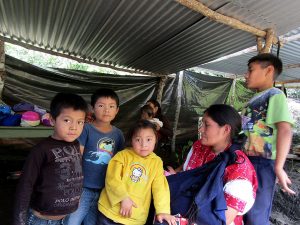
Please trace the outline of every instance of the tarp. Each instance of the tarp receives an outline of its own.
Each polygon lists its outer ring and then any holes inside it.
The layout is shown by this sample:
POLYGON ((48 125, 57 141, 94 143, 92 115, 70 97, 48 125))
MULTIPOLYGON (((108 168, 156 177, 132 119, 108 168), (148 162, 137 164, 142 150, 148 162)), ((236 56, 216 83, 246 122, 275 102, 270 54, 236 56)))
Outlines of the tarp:
MULTIPOLYGON (((111 88, 116 91, 120 99, 120 109, 114 124, 126 133, 128 129, 139 117, 139 109, 145 104, 148 99, 156 98, 160 77, 143 76, 115 75, 64 69, 44 68, 37 67, 6 55, 6 59, 5 64, 6 74, 2 96, 3 101, 12 105, 24 101, 49 109, 49 105, 52 98, 57 92, 71 92, 79 94, 88 102, 90 102, 90 95, 97 89, 102 87, 111 88)), ((203 110, 212 104, 229 102, 228 96, 232 88, 233 80, 228 78, 209 76, 193 72, 183 71, 181 80, 179 73, 174 76, 168 76, 163 92, 161 107, 163 112, 170 121, 172 125, 178 125, 174 128, 176 135, 176 141, 196 140, 197 136, 197 126, 199 116, 202 116, 203 110)), ((234 97, 234 105, 239 106, 249 99, 247 98, 234 97)), ((244 91, 238 81, 234 90, 235 96, 240 95, 244 91)))

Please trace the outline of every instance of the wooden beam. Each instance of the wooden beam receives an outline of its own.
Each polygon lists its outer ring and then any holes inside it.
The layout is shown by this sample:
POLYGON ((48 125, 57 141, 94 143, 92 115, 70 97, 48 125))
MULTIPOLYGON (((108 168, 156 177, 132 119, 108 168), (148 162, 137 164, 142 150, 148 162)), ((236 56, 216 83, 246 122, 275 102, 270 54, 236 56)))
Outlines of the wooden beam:
MULTIPOLYGON (((236 19, 223 15, 212 10, 200 2, 196 0, 175 0, 182 5, 186 6, 186 7, 195 11, 214 21, 227 25, 235 29, 237 29, 245 31, 255 35, 259 37, 263 37, 265 38, 267 34, 267 32, 254 27, 244 23, 236 19)), ((279 40, 275 37, 273 37, 272 44, 277 44, 279 40)))
POLYGON ((33 50, 46 53, 49 54, 66 58, 74 60, 80 63, 84 63, 101 67, 108 68, 118 71, 124 72, 133 73, 144 75, 157 76, 165 76, 165 75, 142 71, 132 69, 120 68, 112 65, 99 63, 97 62, 88 60, 74 56, 64 53, 62 53, 51 50, 46 49, 41 47, 37 47, 26 43, 1 36, 0 37, 0 41, 2 41, 18 45, 27 49, 33 50))
POLYGON ((280 81, 276 81, 275 84, 282 84, 295 83, 300 83, 300 79, 296 79, 294 80, 280 81))
POLYGON ((287 64, 289 65, 285 65, 284 68, 285 69, 299 68, 300 66, 300 64, 287 64))

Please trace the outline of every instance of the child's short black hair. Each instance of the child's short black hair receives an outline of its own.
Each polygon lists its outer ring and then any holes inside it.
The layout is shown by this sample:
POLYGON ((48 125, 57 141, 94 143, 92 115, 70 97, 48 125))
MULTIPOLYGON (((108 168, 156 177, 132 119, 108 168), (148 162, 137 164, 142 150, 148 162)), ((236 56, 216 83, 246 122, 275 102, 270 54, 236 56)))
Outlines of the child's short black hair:
POLYGON ((94 108, 96 102, 97 102, 98 99, 104 97, 108 97, 114 99, 116 102, 118 108, 119 106, 119 98, 115 91, 111 90, 113 89, 105 88, 102 88, 98 89, 92 94, 91 99, 91 104, 94 108))
POLYGON ((145 113, 151 118, 155 117, 154 116, 154 113, 152 108, 150 107, 152 106, 147 105, 143 105, 145 106, 141 107, 140 112, 141 110, 141 114, 145 113))
POLYGON ((267 68, 265 67, 272 65, 274 68, 275 73, 274 74, 274 80, 281 74, 283 66, 282 62, 280 58, 270 53, 261 53, 263 54, 259 54, 249 59, 248 63, 248 67, 251 63, 255 62, 259 63, 263 68, 267 68))
POLYGON ((75 110, 80 110, 85 112, 86 114, 88 110, 88 106, 84 99, 80 96, 76 94, 68 93, 59 93, 55 95, 55 96, 52 100, 50 106, 50 114, 54 120, 55 119, 60 115, 60 114, 62 110, 67 108, 71 108, 75 110))
POLYGON ((155 135, 156 139, 156 143, 155 148, 157 145, 158 137, 156 129, 156 126, 154 124, 147 120, 138 120, 128 132, 126 136, 126 143, 125 143, 127 147, 131 147, 132 146, 131 142, 133 137, 142 129, 146 129, 148 128, 152 129, 155 135))

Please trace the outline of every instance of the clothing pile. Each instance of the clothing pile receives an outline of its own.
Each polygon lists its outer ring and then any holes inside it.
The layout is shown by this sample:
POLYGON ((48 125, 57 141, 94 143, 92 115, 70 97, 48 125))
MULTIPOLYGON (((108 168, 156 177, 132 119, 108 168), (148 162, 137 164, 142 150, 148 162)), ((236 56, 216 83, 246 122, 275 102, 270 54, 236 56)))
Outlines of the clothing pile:
POLYGON ((49 113, 44 109, 39 107, 39 106, 31 104, 32 103, 23 102, 16 104, 12 107, 8 105, 1 101, 0 106, 0 126, 12 126, 33 127, 42 124, 46 126, 52 126, 50 119, 49 113))

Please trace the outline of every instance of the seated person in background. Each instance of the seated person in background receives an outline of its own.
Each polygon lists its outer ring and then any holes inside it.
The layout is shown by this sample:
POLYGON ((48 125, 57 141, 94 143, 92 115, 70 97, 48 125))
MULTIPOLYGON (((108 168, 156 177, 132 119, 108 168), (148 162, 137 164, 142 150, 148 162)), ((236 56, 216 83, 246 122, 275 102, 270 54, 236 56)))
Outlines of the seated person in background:
POLYGON ((162 143, 168 143, 171 139, 173 135, 173 133, 169 120, 163 115, 161 111, 161 107, 157 100, 151 99, 152 100, 148 100, 146 104, 150 106, 153 109, 154 115, 153 117, 158 119, 163 122, 163 127, 161 127, 157 126, 159 135, 160 135, 160 139, 159 142, 162 143))
POLYGON ((144 105, 141 109, 141 118, 139 119, 147 120, 151 122, 156 125, 156 130, 158 130, 163 127, 163 122, 158 119, 159 118, 154 118, 154 112, 150 105, 144 105))
MULTIPOLYGON (((237 111, 230 106, 223 104, 219 104, 211 106, 205 110, 201 126, 199 130, 201 134, 201 139, 195 142, 192 147, 183 166, 175 170, 171 167, 168 167, 169 173, 174 174, 180 171, 190 170, 201 166, 211 161, 220 153, 229 149, 232 144, 238 142, 238 135, 241 130, 241 118, 237 111)), ((235 163, 231 164, 226 167, 223 179, 224 183, 224 194, 226 202, 228 208, 225 213, 226 219, 226 224, 235 225, 242 225, 242 217, 253 205, 255 200, 257 187, 257 180, 254 168, 245 154, 240 150, 235 150, 236 158, 235 163)))
POLYGON ((31 151, 25 163, 21 177, 16 192, 16 199, 14 211, 14 225, 22 225, 47 224, 60 225, 65 224, 66 216, 77 209, 82 189, 83 177, 81 164, 82 160, 79 143, 76 139, 80 136, 84 126, 84 122, 87 110, 87 105, 83 98, 74 94, 60 93, 55 96, 50 105, 50 111, 51 119, 54 125, 54 130, 53 134, 34 147, 31 151))
POLYGON ((157 142, 157 138, 155 126, 150 122, 146 120, 141 120, 135 124, 133 128, 131 129, 127 138, 128 147, 114 156, 109 163, 106 176, 104 189, 102 190, 98 204, 99 211, 97 225, 106 225, 123 224, 138 225, 145 224, 148 215, 151 199, 153 195, 154 205, 158 221, 162 223, 164 219, 170 225, 176 225, 175 218, 170 215, 170 195, 168 183, 163 173, 163 164, 161 159, 153 152, 157 142))

